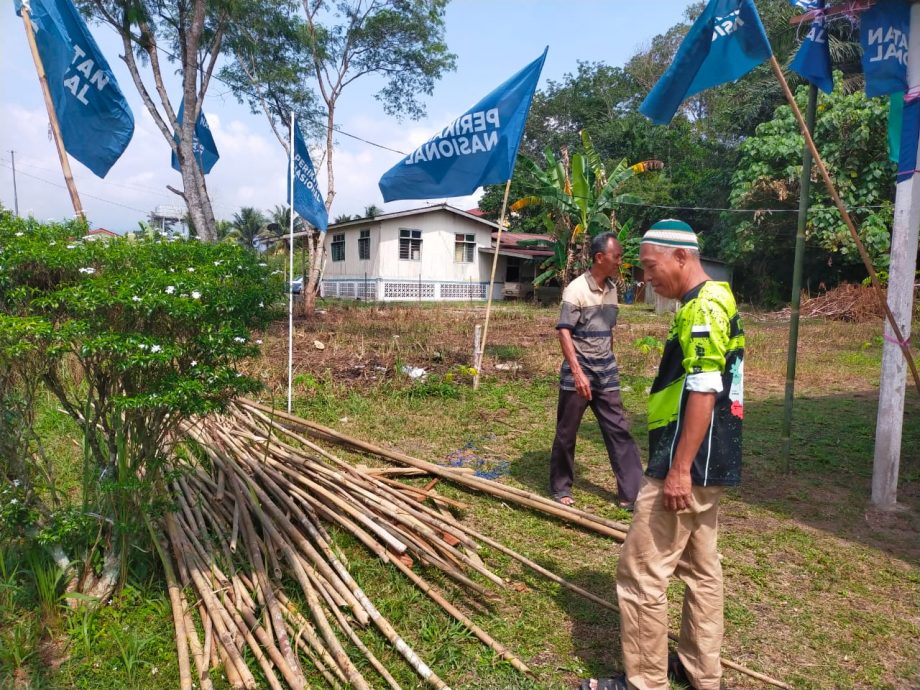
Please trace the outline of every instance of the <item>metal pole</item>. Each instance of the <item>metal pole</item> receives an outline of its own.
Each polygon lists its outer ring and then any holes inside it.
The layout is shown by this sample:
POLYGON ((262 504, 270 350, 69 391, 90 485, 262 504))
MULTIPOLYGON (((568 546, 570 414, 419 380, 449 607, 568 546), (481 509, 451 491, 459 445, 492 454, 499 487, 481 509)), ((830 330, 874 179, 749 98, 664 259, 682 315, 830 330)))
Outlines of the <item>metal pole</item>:
MULTIPOLYGON (((289 301, 288 336, 288 375, 287 412, 292 413, 292 382, 293 360, 293 269, 294 247, 294 209, 293 205, 294 197, 294 162, 295 152, 294 135, 295 119, 293 110, 291 114, 290 130, 289 183, 290 202, 289 209, 289 261, 288 284, 289 301)), ((306 290, 306 285, 302 283, 302 290, 306 290)))
POLYGON ((14 212, 16 217, 19 217, 18 202, 18 195, 16 175, 15 158, 15 151, 11 150, 12 172, 13 177, 14 197, 14 212))
MULTIPOLYGON (((812 163, 812 156, 808 146, 804 144, 800 182, 800 195, 792 283, 791 312, 788 346, 783 424, 782 428, 784 471, 790 472, 791 437, 799 326, 801 291, 805 243, 805 228, 809 204, 812 163)), ((817 88, 813 83, 809 88, 808 102, 805 120, 809 132, 814 133, 817 98, 817 88)))
POLYGON ((46 74, 38 50, 33 31, 30 16, 30 7, 27 0, 22 3, 21 12, 28 41, 37 71, 58 153, 67 188, 70 194, 75 213, 77 218, 85 218, 85 214, 74 182, 72 173, 64 146, 59 125, 48 85, 46 74))
MULTIPOLYGON (((899 350, 910 336, 920 217, 920 177, 914 172, 896 185, 895 205, 891 241, 887 302, 902 330, 903 335, 896 334, 893 328, 885 327, 875 441, 871 499, 874 506, 883 509, 894 509, 897 505, 897 490, 904 418, 906 375, 905 359, 899 350)), ((911 27, 909 47, 907 74, 909 87, 904 98, 915 97, 920 86, 920 4, 914 3, 911 9, 911 27)), ((898 167, 905 166, 902 159, 898 167)))

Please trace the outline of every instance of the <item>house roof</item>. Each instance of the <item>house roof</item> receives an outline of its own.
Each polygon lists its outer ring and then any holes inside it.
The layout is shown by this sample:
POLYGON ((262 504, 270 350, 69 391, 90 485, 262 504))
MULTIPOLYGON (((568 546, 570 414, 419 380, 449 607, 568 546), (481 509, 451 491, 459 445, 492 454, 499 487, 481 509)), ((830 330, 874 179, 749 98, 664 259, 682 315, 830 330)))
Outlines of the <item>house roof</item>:
POLYGON ((97 228, 87 232, 86 235, 97 236, 101 236, 118 237, 118 234, 107 229, 103 228, 97 228))
MULTIPOLYGON (((503 232, 501 238, 501 245, 499 248, 499 253, 526 258, 534 258, 551 256, 553 252, 550 248, 533 246, 521 246, 521 242, 537 240, 545 240, 552 243, 553 239, 549 235, 543 234, 522 233, 510 232, 503 232)), ((498 233, 496 231, 492 233, 492 240, 494 244, 497 239, 498 233)))
MULTIPOLYGON (((424 207, 382 214, 369 218, 363 218, 340 223, 333 223, 328 226, 327 232, 359 227, 365 227, 370 223, 438 212, 447 212, 496 229, 498 228, 498 224, 476 214, 453 207, 444 203, 424 207)), ((308 235, 309 231, 294 232, 294 238, 302 237, 308 235)), ((283 238, 279 238, 279 240, 287 239, 287 235, 283 238)))

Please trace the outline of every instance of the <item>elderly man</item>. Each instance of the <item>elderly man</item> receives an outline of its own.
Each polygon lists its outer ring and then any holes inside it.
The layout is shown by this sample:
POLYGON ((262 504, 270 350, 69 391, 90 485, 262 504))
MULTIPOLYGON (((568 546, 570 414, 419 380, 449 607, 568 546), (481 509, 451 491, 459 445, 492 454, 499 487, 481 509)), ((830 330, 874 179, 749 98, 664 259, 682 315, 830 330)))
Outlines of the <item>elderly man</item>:
POLYGON ((616 477, 619 507, 631 510, 637 495, 642 472, 638 449, 631 435, 621 400, 618 370, 612 350, 612 330, 616 323, 618 310, 617 293, 613 279, 618 273, 623 251, 614 234, 607 231, 594 238, 591 245, 592 266, 588 271, 571 282, 563 293, 560 319, 556 327, 564 358, 561 368, 556 431, 550 462, 550 490, 554 499, 566 505, 574 504, 571 493, 574 477, 574 454, 577 432, 586 407, 591 407, 599 423, 612 469, 616 477))
POLYGON ((689 225, 678 220, 664 220, 653 225, 641 240, 640 257, 647 279, 661 296, 680 299, 683 304, 674 318, 649 399, 649 465, 637 500, 634 518, 616 568, 625 674, 615 678, 586 681, 581 687, 602 690, 668 690, 668 676, 699 690, 718 690, 721 680, 720 650, 723 633, 723 583, 717 548, 718 502, 726 487, 740 483, 743 404, 744 333, 729 284, 712 281, 700 265, 697 237, 689 225), (686 584, 677 654, 668 656, 668 624, 666 591, 669 577, 676 573, 686 584))

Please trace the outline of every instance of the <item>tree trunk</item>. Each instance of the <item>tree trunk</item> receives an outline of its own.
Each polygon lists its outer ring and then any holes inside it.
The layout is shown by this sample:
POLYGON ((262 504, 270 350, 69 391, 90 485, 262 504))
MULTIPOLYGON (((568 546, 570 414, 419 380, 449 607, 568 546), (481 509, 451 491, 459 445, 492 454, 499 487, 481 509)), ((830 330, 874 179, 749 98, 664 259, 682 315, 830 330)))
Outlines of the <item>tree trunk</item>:
MULTIPOLYGON (((311 237, 309 278, 304 288, 304 309, 306 317, 312 316, 315 310, 315 303, 319 290, 319 283, 323 267, 323 257, 324 241, 326 234, 325 230, 320 230, 311 237)), ((333 166, 333 133, 335 102, 327 100, 328 112, 327 118, 326 155, 327 183, 327 194, 325 202, 327 213, 330 211, 335 194, 335 188, 333 166)))

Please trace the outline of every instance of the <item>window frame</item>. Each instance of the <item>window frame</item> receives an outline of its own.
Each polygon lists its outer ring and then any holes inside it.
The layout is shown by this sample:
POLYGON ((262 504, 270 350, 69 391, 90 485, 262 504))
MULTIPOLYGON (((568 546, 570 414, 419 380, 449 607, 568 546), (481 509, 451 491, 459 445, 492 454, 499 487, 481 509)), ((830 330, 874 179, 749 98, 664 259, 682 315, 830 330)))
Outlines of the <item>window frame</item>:
POLYGON ((371 242, 370 229, 359 229, 358 250, 359 260, 370 260, 371 242))
POLYGON ((420 262, 422 258, 422 242, 423 244, 422 232, 420 229, 406 228, 399 228, 399 238, 398 255, 400 261, 405 261, 420 262), (413 259, 413 245, 417 250, 417 257, 413 259), (403 253, 404 241, 406 244, 407 249, 405 258, 403 253))
POLYGON ((341 233, 332 234, 332 239, 330 247, 330 258, 332 262, 341 262, 345 261, 345 251, 346 247, 345 232, 341 233), (341 254, 339 258, 336 258, 336 249, 341 248, 341 254))
POLYGON ((455 240, 454 263, 462 263, 467 264, 475 262, 477 243, 475 233, 454 233, 455 240), (458 255, 463 257, 458 259, 458 255))

